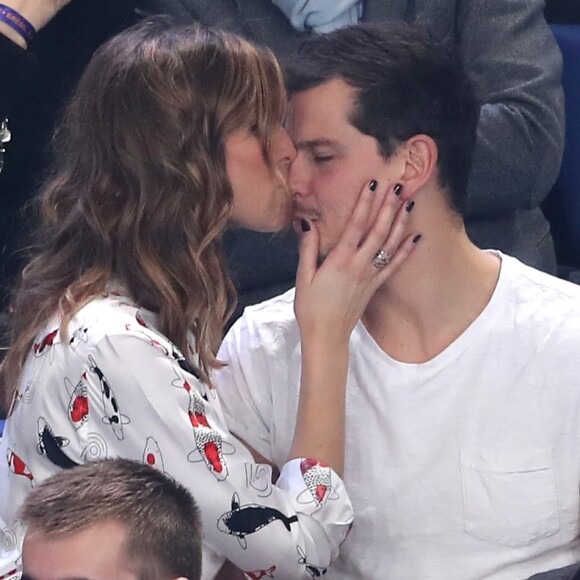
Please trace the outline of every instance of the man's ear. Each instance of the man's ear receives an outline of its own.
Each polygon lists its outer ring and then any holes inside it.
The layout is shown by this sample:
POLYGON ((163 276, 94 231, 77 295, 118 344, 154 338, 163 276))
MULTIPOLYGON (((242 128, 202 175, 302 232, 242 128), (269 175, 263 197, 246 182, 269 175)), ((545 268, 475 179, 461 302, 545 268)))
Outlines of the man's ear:
POLYGON ((402 198, 404 199, 412 197, 431 180, 436 179, 437 172, 438 149, 435 142, 430 136, 423 134, 418 134, 408 139, 401 147, 404 158, 404 168, 402 178, 403 185, 402 198))

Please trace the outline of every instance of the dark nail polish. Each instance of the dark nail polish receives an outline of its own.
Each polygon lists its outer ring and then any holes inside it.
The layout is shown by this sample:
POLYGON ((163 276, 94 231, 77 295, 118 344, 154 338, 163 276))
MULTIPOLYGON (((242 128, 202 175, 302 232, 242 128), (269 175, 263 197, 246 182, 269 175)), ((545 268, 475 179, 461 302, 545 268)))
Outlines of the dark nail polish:
POLYGON ((413 238, 412 243, 414 244, 418 243, 422 238, 422 235, 420 234, 418 234, 413 238))
POLYGON ((400 196, 402 189, 402 185, 399 183, 397 183, 394 188, 393 191, 393 192, 396 196, 400 196))
POLYGON ((310 231, 311 228, 309 222, 305 219, 301 219, 301 228, 303 232, 307 232, 310 231))
POLYGON ((376 180, 372 180, 369 185, 369 189, 374 192, 376 189, 378 184, 376 180))
POLYGON ((406 204, 406 208, 405 208, 407 212, 411 212, 414 207, 415 203, 413 200, 411 200, 406 204))

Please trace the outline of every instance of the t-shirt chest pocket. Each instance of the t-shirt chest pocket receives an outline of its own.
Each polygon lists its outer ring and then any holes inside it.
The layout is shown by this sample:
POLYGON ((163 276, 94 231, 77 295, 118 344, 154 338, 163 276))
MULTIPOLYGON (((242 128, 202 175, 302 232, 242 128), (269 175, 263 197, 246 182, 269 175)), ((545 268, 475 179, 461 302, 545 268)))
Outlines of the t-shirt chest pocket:
POLYGON ((559 522, 554 468, 551 449, 525 448, 508 450, 482 449, 461 449, 461 468, 464 508, 465 531, 469 534, 496 544, 511 547, 524 546, 557 533, 560 526, 559 522))

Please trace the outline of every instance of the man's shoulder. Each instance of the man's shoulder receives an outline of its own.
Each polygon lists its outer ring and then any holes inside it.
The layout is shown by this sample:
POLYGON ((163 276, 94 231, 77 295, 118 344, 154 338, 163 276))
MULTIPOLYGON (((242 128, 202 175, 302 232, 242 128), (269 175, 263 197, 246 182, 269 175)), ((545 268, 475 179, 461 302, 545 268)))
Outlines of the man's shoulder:
POLYGON ((224 337, 218 353, 218 358, 228 364, 225 368, 216 371, 216 381, 221 387, 231 381, 239 365, 245 368, 245 373, 257 372, 263 382, 265 376, 275 374, 282 378, 294 364, 300 352, 300 333, 293 311, 294 288, 285 293, 258 304, 246 307, 243 314, 233 325, 224 337))
POLYGON ((288 326, 296 325, 294 310, 295 287, 279 295, 257 304, 246 307, 241 317, 243 321, 257 327, 288 326))
POLYGON ((566 303, 573 307, 580 307, 580 285, 574 283, 533 268, 524 264, 515 258, 503 255, 502 260, 507 267, 509 274, 512 290, 521 295, 523 299, 542 301, 550 301, 555 300, 561 303, 566 303))
POLYGON ((241 317, 235 322, 226 335, 222 344, 221 353, 233 347, 237 350, 241 347, 245 351, 259 350, 263 356, 270 351, 278 352, 290 344, 299 343, 299 331, 293 309, 295 289, 293 288, 286 292, 260 303, 246 307, 241 317))
POLYGON ((566 336, 577 336, 580 341, 580 285, 558 278, 525 265, 516 259, 504 256, 503 259, 508 271, 508 292, 506 298, 512 305, 514 321, 529 328, 530 332, 535 331, 539 333, 550 332, 558 328, 566 332, 566 336))

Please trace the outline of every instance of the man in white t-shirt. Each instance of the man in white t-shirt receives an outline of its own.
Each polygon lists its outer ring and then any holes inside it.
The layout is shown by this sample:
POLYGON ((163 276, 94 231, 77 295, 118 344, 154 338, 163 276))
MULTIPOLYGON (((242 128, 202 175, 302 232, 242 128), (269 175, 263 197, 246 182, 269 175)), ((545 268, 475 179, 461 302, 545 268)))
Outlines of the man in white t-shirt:
MULTIPOLYGON (((569 565, 580 558, 580 287, 546 275, 496 251, 477 249, 466 236, 461 213, 476 132, 478 107, 455 50, 431 39, 420 30, 396 23, 361 25, 311 38, 300 55, 299 67, 290 71, 291 103, 288 126, 299 153, 290 171, 290 184, 304 237, 315 236, 322 260, 338 239, 364 182, 377 180, 377 205, 385 195, 399 195, 411 215, 407 226, 417 245, 412 257, 377 291, 351 337, 347 402, 345 482, 356 510, 355 524, 340 556, 325 577, 331 580, 521 580, 540 572, 569 565)), ((216 379, 232 430, 273 463, 282 466, 288 453, 296 420, 300 366, 299 334, 293 312, 293 290, 247 310, 225 338, 219 357, 228 363, 216 379)), ((394 251, 387 240, 368 268, 382 267, 394 251)))

